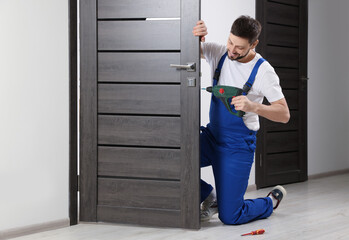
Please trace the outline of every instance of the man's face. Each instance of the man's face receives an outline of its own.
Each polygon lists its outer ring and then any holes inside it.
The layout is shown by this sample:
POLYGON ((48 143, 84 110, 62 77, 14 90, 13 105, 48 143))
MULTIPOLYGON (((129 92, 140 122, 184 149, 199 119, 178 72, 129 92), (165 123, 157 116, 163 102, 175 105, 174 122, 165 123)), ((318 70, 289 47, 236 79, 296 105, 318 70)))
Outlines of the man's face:
POLYGON ((236 36, 231 33, 230 33, 227 44, 228 56, 230 60, 238 60, 242 58, 248 54, 250 50, 251 48, 252 50, 254 43, 252 46, 247 39, 236 36))

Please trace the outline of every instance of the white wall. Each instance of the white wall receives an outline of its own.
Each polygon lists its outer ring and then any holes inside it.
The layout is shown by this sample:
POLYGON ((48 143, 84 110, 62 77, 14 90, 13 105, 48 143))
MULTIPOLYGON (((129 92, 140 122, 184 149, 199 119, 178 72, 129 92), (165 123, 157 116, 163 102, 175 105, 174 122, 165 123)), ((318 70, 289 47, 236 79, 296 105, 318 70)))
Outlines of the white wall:
POLYGON ((348 46, 349 38, 349 1, 345 0, 309 0, 309 24, 308 59, 308 73, 309 77, 308 90, 308 151, 309 175, 317 174, 330 171, 335 171, 349 168, 349 159, 348 155, 349 143, 349 93, 349 50, 348 46))
POLYGON ((69 133, 69 101, 68 60, 68 1, 56 0, 0 0, 0 27, 1 31, 0 42, 0 107, 1 111, 0 126, 0 231, 58 220, 68 219, 69 133))
MULTIPOLYGON (((225 45, 227 42, 231 27, 231 26, 235 19, 242 15, 248 15, 255 18, 255 0, 234 0, 236 1, 226 0, 215 1, 209 0, 201 0, 201 19, 204 20, 208 29, 208 34, 206 37, 206 42, 217 42, 225 45)), ((201 91, 201 125, 205 125, 209 122, 208 112, 209 114, 210 94, 205 91, 201 91)), ((202 74, 201 83, 201 87, 206 87, 211 85, 210 73, 210 69, 208 64, 205 60, 201 60, 201 68, 202 74)), ((203 179, 212 184, 214 184, 214 180, 211 167, 206 167, 201 170, 201 174, 203 179)), ((251 171, 249 182, 249 186, 255 184, 255 168, 253 164, 251 171)))

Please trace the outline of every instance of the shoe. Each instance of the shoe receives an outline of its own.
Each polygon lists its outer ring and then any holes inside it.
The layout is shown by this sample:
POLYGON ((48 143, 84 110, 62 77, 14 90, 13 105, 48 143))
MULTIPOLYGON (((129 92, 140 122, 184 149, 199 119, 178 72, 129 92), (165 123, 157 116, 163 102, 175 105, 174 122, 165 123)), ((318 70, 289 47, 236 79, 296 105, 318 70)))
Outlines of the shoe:
POLYGON ((213 189, 209 196, 205 199, 201 206, 200 215, 200 220, 202 221, 206 221, 210 220, 213 215, 218 213, 218 209, 216 195, 214 190, 213 189))
POLYGON ((209 221, 212 217, 213 215, 218 213, 218 206, 216 205, 211 207, 210 207, 204 210, 201 210, 200 213, 200 219, 202 222, 207 221, 209 221))
POLYGON ((271 195, 277 202, 274 208, 273 207, 274 211, 279 205, 281 201, 287 194, 286 189, 279 185, 277 186, 275 186, 267 196, 268 198, 271 195))

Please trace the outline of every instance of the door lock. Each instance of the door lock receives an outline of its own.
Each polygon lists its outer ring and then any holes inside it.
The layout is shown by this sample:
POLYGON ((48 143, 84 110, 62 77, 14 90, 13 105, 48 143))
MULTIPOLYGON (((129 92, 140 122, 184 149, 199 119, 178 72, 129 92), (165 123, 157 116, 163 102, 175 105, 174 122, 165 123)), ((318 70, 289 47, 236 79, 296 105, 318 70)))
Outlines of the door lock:
POLYGON ((194 77, 187 77, 188 85, 188 87, 196 87, 196 78, 194 77))
POLYGON ((178 69, 185 69, 189 72, 195 72, 196 70, 196 63, 187 63, 187 65, 171 64, 170 63, 170 67, 174 67, 178 69))

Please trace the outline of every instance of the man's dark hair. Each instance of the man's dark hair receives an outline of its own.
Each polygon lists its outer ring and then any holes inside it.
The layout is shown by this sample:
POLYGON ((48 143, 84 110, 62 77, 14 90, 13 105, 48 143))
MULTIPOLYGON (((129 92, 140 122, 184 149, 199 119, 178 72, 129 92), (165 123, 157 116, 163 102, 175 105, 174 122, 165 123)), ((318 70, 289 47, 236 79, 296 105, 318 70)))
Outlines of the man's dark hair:
POLYGON ((235 20, 231 28, 231 33, 236 36, 248 39, 249 43, 252 44, 257 40, 261 32, 262 27, 261 26, 260 22, 248 16, 241 16, 235 20))

